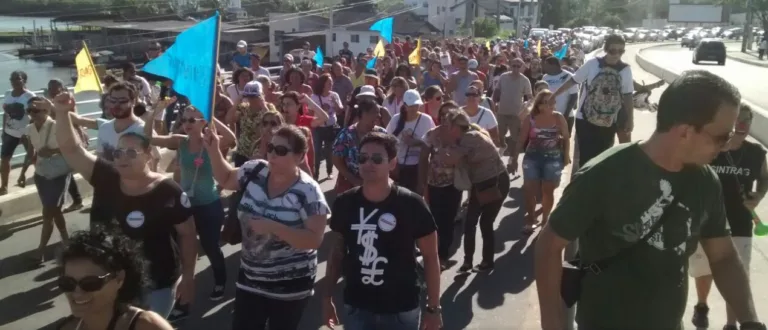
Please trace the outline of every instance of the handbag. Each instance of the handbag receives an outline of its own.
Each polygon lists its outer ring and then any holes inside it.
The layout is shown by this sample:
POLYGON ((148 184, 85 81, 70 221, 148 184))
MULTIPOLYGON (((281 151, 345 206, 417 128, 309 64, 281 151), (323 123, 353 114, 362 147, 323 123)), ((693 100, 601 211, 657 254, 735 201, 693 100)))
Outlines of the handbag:
MULTIPOLYGON (((54 179, 71 173, 72 171, 65 159, 60 153, 58 153, 46 158, 39 157, 35 165, 35 173, 47 179, 54 179)), ((44 140, 40 142, 42 147, 47 147, 50 137, 51 131, 54 125, 50 124, 47 131, 44 140)))
POLYGON ((604 270, 625 256, 641 244, 644 243, 658 231, 667 219, 669 212, 666 212, 671 206, 676 204, 679 199, 676 195, 668 205, 664 207, 663 213, 658 221, 651 227, 650 231, 639 240, 627 247, 622 249, 617 253, 612 256, 601 259, 589 264, 583 264, 577 252, 575 259, 568 261, 563 261, 561 281, 561 296, 566 306, 570 308, 580 299, 583 278, 588 271, 598 276, 604 270))
POLYGON ((475 184, 473 192, 476 199, 481 206, 496 202, 504 198, 499 188, 498 184, 499 176, 495 176, 480 183, 475 184))
POLYGON ((453 182, 456 189, 463 191, 469 191, 472 187, 472 183, 469 176, 469 172, 465 163, 461 162, 455 166, 454 171, 454 178, 453 182))
POLYGON ((246 181, 242 183, 239 190, 230 196, 230 203, 227 216, 224 223, 222 231, 220 235, 221 240, 231 245, 235 245, 242 242, 242 230, 237 211, 237 209, 242 200, 245 191, 249 183, 255 181, 258 177, 258 175, 266 165, 265 163, 259 163, 248 175, 246 181))
MULTIPOLYGON (((391 179, 396 182, 399 182, 400 174, 400 167, 406 165, 404 164, 400 164, 398 160, 395 168, 391 171, 390 176, 391 179)), ((409 150, 410 150, 410 146, 407 146, 406 150, 404 154, 404 162, 407 162, 409 150)), ((421 118, 421 116, 419 116, 414 126, 414 132, 417 128, 421 118)))

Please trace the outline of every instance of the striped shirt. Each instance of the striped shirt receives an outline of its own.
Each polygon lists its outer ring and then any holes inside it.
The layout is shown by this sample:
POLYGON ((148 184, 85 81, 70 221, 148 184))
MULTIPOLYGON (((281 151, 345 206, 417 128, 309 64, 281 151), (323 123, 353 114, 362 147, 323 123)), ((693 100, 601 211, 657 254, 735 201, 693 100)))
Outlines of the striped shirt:
POLYGON ((242 184, 259 163, 265 164, 257 177, 247 185, 242 199, 237 208, 243 234, 241 258, 241 267, 237 282, 237 288, 253 293, 275 299, 286 300, 297 300, 312 296, 317 266, 317 250, 296 249, 274 235, 262 235, 251 233, 248 225, 249 221, 265 221, 258 218, 265 218, 293 228, 304 228, 304 222, 309 216, 330 214, 330 210, 319 184, 309 175, 301 171, 299 179, 283 193, 271 199, 267 195, 267 180, 269 169, 266 160, 251 160, 238 169, 238 179, 242 184))

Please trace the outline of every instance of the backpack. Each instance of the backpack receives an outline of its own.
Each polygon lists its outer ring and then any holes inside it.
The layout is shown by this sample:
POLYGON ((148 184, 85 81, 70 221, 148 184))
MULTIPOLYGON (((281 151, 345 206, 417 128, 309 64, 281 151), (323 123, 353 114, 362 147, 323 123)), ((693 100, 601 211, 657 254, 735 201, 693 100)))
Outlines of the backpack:
POLYGON ((598 58, 599 71, 592 81, 584 84, 584 90, 587 94, 582 105, 581 110, 585 119, 596 126, 607 127, 611 127, 614 123, 619 112, 623 107, 622 80, 620 73, 627 65, 621 61, 615 65, 608 65, 603 58, 598 58))

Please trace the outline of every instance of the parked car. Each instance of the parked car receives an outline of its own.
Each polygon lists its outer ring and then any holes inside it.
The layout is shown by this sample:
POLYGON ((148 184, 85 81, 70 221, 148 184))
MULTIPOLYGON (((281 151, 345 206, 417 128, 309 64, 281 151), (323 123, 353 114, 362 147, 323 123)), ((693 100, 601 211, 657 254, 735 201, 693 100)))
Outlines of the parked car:
POLYGON ((637 32, 637 36, 636 41, 638 42, 647 41, 651 41, 650 38, 650 31, 646 29, 638 29, 637 32))
POLYGON ((639 29, 637 28, 625 28, 622 33, 624 37, 627 42, 637 42, 637 33, 639 29))
POLYGON ((726 48, 722 40, 718 39, 706 38, 700 41, 694 50, 692 60, 693 64, 697 64, 701 61, 715 61, 720 65, 724 65, 726 60, 726 48))
POLYGON ((741 39, 743 36, 743 28, 735 27, 737 28, 731 28, 727 30, 726 30, 722 33, 721 37, 725 39, 741 39))
POLYGON ((696 33, 694 32, 689 32, 681 38, 681 47, 685 47, 692 48, 695 46, 696 38, 696 33))
POLYGON ((661 41, 665 40, 665 37, 663 35, 663 31, 662 31, 658 29, 651 29, 650 32, 648 39, 651 41, 661 41))

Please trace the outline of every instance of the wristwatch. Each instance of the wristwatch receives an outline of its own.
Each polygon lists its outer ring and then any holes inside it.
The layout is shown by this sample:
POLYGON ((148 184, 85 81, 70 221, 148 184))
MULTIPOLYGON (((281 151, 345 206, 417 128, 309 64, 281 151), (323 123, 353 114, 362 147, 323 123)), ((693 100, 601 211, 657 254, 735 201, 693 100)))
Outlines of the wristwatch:
POLYGON ((740 324, 740 330, 766 330, 766 325, 762 323, 758 322, 745 322, 740 324))
POLYGON ((442 310, 441 306, 437 305, 439 306, 426 306, 426 312, 430 314, 441 314, 442 310))

